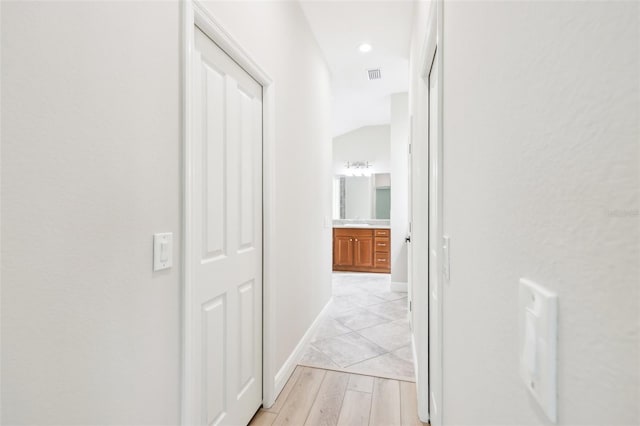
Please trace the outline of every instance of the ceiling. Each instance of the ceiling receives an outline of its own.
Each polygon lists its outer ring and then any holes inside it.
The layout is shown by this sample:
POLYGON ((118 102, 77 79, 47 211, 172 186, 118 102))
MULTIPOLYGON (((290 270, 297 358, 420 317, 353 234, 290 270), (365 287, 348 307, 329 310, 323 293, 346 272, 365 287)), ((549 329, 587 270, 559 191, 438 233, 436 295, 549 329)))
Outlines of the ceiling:
POLYGON ((336 136, 364 126, 390 123, 390 94, 408 91, 408 59, 413 8, 413 2, 408 0, 366 1, 323 0, 319 1, 301 0, 301 6, 329 66, 332 76, 333 100, 333 135, 336 136), (382 79, 368 81, 367 69, 380 68, 382 79), (359 52, 358 47, 365 42, 373 47, 372 51, 364 53, 359 52))

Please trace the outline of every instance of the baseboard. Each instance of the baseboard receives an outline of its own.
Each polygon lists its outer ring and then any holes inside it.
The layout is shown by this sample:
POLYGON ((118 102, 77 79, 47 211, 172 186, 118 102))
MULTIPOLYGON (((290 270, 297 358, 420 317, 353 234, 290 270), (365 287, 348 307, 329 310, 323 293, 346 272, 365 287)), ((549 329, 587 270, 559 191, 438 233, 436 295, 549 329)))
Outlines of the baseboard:
POLYGON ((321 320, 332 301, 331 297, 324 307, 307 330, 290 355, 283 365, 279 370, 275 376, 275 381, 274 385, 275 389, 274 395, 277 397, 284 387, 298 364, 299 361, 303 354, 303 352, 313 335, 321 320))
POLYGON ((408 283, 406 282, 391 282, 390 285, 390 291, 395 292, 408 292, 408 283))

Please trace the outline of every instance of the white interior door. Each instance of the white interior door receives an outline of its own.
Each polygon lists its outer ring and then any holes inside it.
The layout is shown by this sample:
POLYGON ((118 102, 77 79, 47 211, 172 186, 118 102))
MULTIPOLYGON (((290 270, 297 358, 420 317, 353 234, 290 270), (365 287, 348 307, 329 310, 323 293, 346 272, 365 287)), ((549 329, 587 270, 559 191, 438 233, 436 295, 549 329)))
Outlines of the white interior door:
POLYGON ((195 48, 192 65, 192 113, 190 154, 191 183, 189 193, 191 209, 188 228, 190 275, 190 344, 191 370, 189 379, 191 422, 195 424, 218 425, 246 425, 261 404, 262 394, 262 87, 253 79, 198 28, 194 27, 195 48))
POLYGON ((428 132, 429 150, 429 260, 428 264, 429 272, 429 367, 429 389, 430 395, 429 409, 431 425, 441 425, 441 392, 442 362, 440 358, 441 336, 441 326, 440 316, 442 289, 441 270, 442 244, 441 211, 442 205, 440 159, 441 153, 438 137, 438 56, 434 54, 428 77, 428 116, 429 128, 428 132))
POLYGON ((410 284, 412 291, 412 329, 414 337, 417 372, 416 377, 418 404, 418 411, 420 419, 425 422, 429 420, 429 363, 428 352, 429 348, 428 329, 429 312, 428 307, 428 281, 429 239, 428 230, 429 173, 428 128, 427 124, 428 96, 426 84, 421 82, 419 89, 417 110, 419 114, 415 124, 411 152, 411 201, 410 205, 411 221, 410 267, 411 265, 410 284))

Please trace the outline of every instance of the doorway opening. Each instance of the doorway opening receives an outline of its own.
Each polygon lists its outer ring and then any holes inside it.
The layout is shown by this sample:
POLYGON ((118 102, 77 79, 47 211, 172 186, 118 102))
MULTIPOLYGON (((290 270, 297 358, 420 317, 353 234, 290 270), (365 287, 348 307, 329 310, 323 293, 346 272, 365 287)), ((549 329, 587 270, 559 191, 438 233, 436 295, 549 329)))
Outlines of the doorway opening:
POLYGON ((409 125, 409 44, 411 33, 412 3, 369 2, 366 8, 350 3, 303 2, 302 7, 332 72, 333 111, 332 216, 326 221, 332 232, 332 301, 324 311, 317 327, 299 362, 302 365, 415 383, 414 354, 409 314, 411 304, 408 289, 408 244, 409 222, 408 203, 409 125))

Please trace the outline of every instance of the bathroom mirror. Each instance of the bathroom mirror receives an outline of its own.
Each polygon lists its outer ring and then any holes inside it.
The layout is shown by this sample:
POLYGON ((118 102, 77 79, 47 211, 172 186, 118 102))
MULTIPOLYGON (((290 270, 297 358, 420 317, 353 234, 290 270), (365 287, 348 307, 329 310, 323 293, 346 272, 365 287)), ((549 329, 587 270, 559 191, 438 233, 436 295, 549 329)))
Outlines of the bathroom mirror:
POLYGON ((333 219, 363 220, 384 219, 388 220, 390 217, 390 198, 391 192, 390 177, 390 173, 381 173, 368 176, 335 176, 333 188, 333 219))

